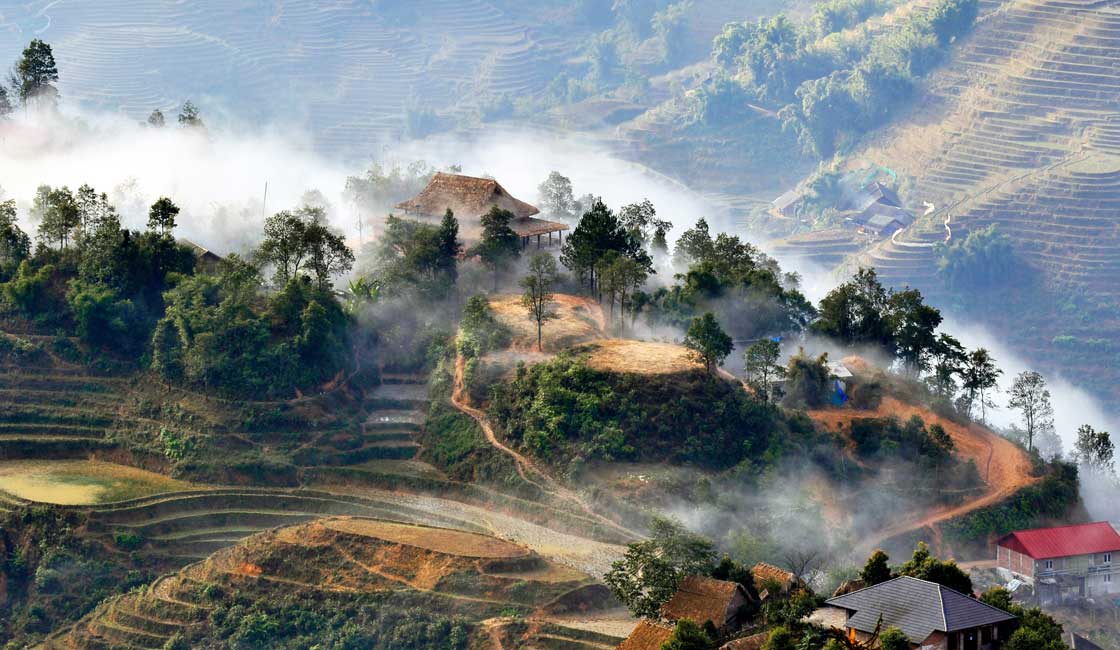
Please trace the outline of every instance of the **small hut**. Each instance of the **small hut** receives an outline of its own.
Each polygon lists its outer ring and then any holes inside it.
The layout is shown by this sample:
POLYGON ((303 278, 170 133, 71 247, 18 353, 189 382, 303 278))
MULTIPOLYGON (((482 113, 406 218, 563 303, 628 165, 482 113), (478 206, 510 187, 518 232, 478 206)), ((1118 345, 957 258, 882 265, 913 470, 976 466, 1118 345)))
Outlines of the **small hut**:
POLYGON ((223 260, 223 258, 202 246, 188 239, 180 238, 177 241, 180 245, 190 249, 196 260, 196 265, 200 270, 209 271, 215 270, 223 260))
POLYGON ((692 575, 684 578, 669 601, 662 605, 661 614, 663 618, 674 622, 684 619, 689 619, 702 625, 710 621, 723 636, 737 631, 745 622, 744 606, 750 602, 750 597, 739 583, 692 575))

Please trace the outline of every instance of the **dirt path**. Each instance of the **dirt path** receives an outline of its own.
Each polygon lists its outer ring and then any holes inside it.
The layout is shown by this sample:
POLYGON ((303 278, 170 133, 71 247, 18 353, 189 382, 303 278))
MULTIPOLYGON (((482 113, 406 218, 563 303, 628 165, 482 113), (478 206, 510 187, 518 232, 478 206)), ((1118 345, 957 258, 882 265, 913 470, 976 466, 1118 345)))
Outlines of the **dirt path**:
POLYGON ((857 545, 857 551, 870 551, 887 539, 909 532, 941 523, 996 503, 1021 489, 1037 482, 1040 478, 1031 476, 1032 463, 1024 451, 1009 441, 978 424, 963 425, 940 416, 925 408, 904 402, 892 397, 885 397, 879 408, 874 410, 825 409, 808 413, 814 421, 831 430, 850 430, 851 420, 859 418, 895 416, 904 422, 916 414, 928 425, 936 423, 941 425, 954 441, 956 452, 962 459, 974 461, 987 486, 985 492, 975 499, 956 506, 944 506, 906 516, 895 524, 864 537, 857 545))
POLYGON ((512 458, 519 476, 527 482, 537 487, 545 493, 561 500, 570 502, 589 517, 634 539, 641 539, 641 535, 594 511, 579 494, 561 485, 547 473, 540 469, 528 458, 508 446, 498 439, 488 418, 484 412, 469 405, 463 380, 465 361, 462 356, 457 356, 456 360, 451 403, 458 410, 473 419, 482 430, 488 443, 496 449, 512 458))

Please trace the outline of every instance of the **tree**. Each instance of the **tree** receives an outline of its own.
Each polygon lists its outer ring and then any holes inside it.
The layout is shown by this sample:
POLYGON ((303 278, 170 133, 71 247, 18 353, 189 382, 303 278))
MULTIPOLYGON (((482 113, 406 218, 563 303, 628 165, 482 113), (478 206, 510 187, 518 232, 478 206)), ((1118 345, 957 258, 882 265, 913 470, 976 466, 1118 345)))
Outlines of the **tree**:
POLYGON ((876 585, 891 579, 892 573, 889 564, 889 557, 885 552, 880 549, 875 551, 868 559, 866 563, 859 573, 860 580, 868 587, 876 585))
POLYGON ((15 200, 0 201, 0 280, 4 279, 18 268, 20 264, 30 256, 30 237, 18 226, 15 200))
POLYGON ((881 633, 879 637, 880 650, 909 650, 911 646, 910 642, 906 634, 896 627, 892 626, 887 626, 881 633))
POLYGON ((0 83, 0 120, 4 119, 13 112, 13 106, 7 89, 0 83))
POLYGON ((701 217, 696 223, 694 227, 684 231, 676 243, 674 254, 674 262, 677 266, 686 268, 695 262, 701 261, 710 257, 714 245, 707 221, 701 217))
POLYGON ((636 616, 652 618, 658 617, 661 605, 671 598, 683 578, 689 575, 709 575, 716 564, 715 546, 705 538, 690 532, 677 522, 655 517, 651 522, 649 539, 629 544, 623 558, 614 562, 603 580, 612 594, 636 616))
POLYGON ((649 244, 659 231, 662 235, 662 240, 667 231, 672 228, 671 222, 657 218, 656 210, 650 199, 644 199, 640 202, 626 205, 619 210, 618 217, 624 228, 644 245, 649 244))
POLYGON ((600 294, 599 273, 605 264, 611 261, 610 252, 633 260, 649 273, 653 272, 652 260, 642 247, 641 242, 624 227, 616 215, 598 199, 583 216, 572 233, 564 243, 561 253, 561 262, 582 280, 587 282, 590 291, 594 294, 600 294))
POLYGON ((553 297, 551 289, 557 278, 558 270, 555 258, 550 253, 539 253, 530 258, 528 266, 529 274, 523 278, 520 283, 524 290, 522 297, 522 304, 527 309, 529 317, 536 323, 538 337, 538 351, 543 351, 542 342, 543 322, 557 317, 550 309, 553 297))
POLYGON ((847 345, 874 345, 882 347, 890 354, 894 354, 894 337, 888 320, 890 295, 879 281, 875 269, 861 267, 853 278, 830 291, 820 302, 818 320, 812 324, 812 330, 847 345))
POLYGON ((553 170, 546 179, 538 188, 539 202, 543 212, 549 216, 570 220, 576 217, 577 203, 574 196, 572 183, 570 179, 553 170))
POLYGON ((969 574, 958 567, 954 561, 942 561, 932 555, 924 542, 919 542, 911 558, 899 568, 899 574, 937 583, 970 596, 973 592, 973 586, 969 574))
POLYGON ((933 375, 930 380, 935 393, 945 399, 951 399, 958 391, 957 378, 963 371, 964 365, 967 359, 967 354, 961 342, 950 335, 943 333, 938 336, 937 342, 932 351, 933 365, 933 375))
POLYGON ((73 232, 80 224, 80 217, 77 204, 73 195, 67 187, 52 189, 47 186, 45 195, 41 191, 36 197, 36 207, 41 210, 41 219, 38 231, 38 239, 45 244, 57 243, 60 249, 65 249, 72 237, 73 232))
POLYGON ((454 285, 458 278, 457 264, 459 256, 462 251, 462 242, 458 240, 459 230, 459 225, 452 210, 448 207, 441 222, 438 233, 439 261, 439 271, 446 279, 449 285, 454 285))
POLYGON ((161 128, 165 126, 166 120, 164 115, 160 109, 156 109, 151 112, 146 121, 148 125, 157 128, 161 128))
POLYGON ((180 127, 193 128, 201 128, 205 126, 198 109, 192 102, 188 100, 184 103, 179 112, 177 120, 180 127))
POLYGON ((1015 378, 1009 392, 1010 396, 1009 406, 1022 412, 1027 438, 1028 453, 1033 449, 1035 436, 1044 430, 1052 430, 1054 425, 1053 416, 1053 410, 1050 399, 1050 393, 1046 386, 1046 382, 1039 372, 1032 371, 1024 371, 1015 378))
POLYGON ((672 634, 662 644, 660 650, 715 650, 716 644, 700 625, 688 619, 682 619, 676 623, 672 634))
POLYGON ((1091 425, 1083 424, 1078 428, 1074 451, 1075 458, 1078 463, 1099 471, 1113 472, 1115 447, 1108 431, 1096 431, 1091 425))
POLYGON ((51 46, 39 39, 33 39, 23 51, 15 67, 13 76, 14 88, 25 105, 37 100, 47 101, 53 103, 57 98, 58 92, 53 84, 58 81, 59 75, 51 46))
POLYGON ((273 281, 276 286, 282 286, 290 279, 298 275, 302 269, 308 252, 306 239, 308 226, 314 217, 312 213, 302 210, 291 211, 285 210, 266 218, 263 231, 264 237, 255 255, 264 262, 275 267, 273 281))
POLYGON ((160 197, 150 208, 147 226, 150 231, 157 231, 162 235, 169 235, 176 226, 176 216, 180 213, 180 208, 173 203, 168 197, 160 197))
POLYGON ((513 213, 494 206, 481 218, 482 232, 480 241, 473 252, 481 258, 481 262, 493 272, 493 290, 497 291, 499 274, 509 268, 513 261, 519 257, 521 250, 521 244, 520 237, 511 229, 509 225, 513 218, 513 213))
POLYGON ((180 381, 183 375, 182 347, 180 341, 180 335, 171 319, 163 318, 157 323, 152 340, 152 369, 169 383, 180 381))
POLYGON ((785 368, 777 363, 780 357, 780 345, 777 341, 768 338, 757 341, 749 346, 744 352, 744 364, 745 380, 748 385, 755 390, 761 398, 769 402, 777 397, 775 381, 785 375, 785 368))
POLYGON ((987 396, 986 392, 993 389, 997 386, 998 378, 1003 372, 996 367, 994 359, 986 349, 978 348, 969 354, 965 361, 963 373, 963 385, 967 395, 967 414, 971 416, 971 409, 977 397, 979 397, 982 413, 982 420, 986 421, 986 409, 990 406, 994 406, 987 396))
POLYGON ((627 307, 627 299, 644 284, 648 276, 646 269, 633 259, 612 253, 607 256, 608 261, 604 266, 601 272, 601 289, 610 297, 611 307, 610 320, 614 319, 614 306, 617 301, 624 317, 627 307))
POLYGON ((822 353, 819 357, 813 358, 806 354, 803 348, 795 355, 791 356, 787 364, 786 373, 786 394, 782 401, 789 406, 804 408, 817 408, 825 404, 829 391, 829 371, 827 366, 828 360, 827 353, 822 353))
POLYGON ((332 276, 348 272, 353 266, 355 259, 354 254, 346 244, 343 236, 331 230, 326 224, 319 221, 314 221, 307 226, 304 235, 304 245, 306 249, 306 267, 314 276, 317 288, 321 291, 329 290, 332 276))
POLYGON ((936 330, 943 320, 939 310, 924 303, 921 293, 916 288, 891 293, 888 302, 887 324, 891 332, 895 351, 905 368, 915 376, 930 368, 930 356, 937 350, 938 342, 936 330))
POLYGON ((706 372, 711 373, 715 367, 718 367, 732 350, 734 346, 731 337, 722 330, 713 313, 707 312, 703 316, 692 319, 683 342, 685 346, 692 350, 695 358, 705 364, 706 372))

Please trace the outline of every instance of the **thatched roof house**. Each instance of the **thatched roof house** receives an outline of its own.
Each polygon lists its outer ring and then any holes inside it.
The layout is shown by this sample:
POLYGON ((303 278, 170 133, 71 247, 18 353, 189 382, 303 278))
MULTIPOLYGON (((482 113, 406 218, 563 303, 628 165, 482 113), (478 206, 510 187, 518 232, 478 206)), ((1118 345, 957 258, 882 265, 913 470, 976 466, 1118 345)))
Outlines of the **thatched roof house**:
POLYGON ((749 602, 750 597, 741 585, 737 583, 699 576, 687 576, 680 584, 671 599, 662 606, 661 611, 662 616, 671 621, 688 619, 702 625, 709 621, 723 634, 737 630, 743 623, 742 607, 749 602))
POLYGON ((411 215, 441 218, 449 207, 460 220, 471 220, 479 218, 495 205, 512 213, 515 218, 532 217, 540 212, 536 207, 515 198, 495 180, 448 173, 438 172, 417 196, 399 203, 396 207, 411 215))
POLYGON ((495 206, 514 215, 509 227, 527 244, 530 238, 535 237, 548 236, 550 243, 552 233, 559 233, 568 229, 569 225, 533 217, 540 212, 538 208, 514 197, 495 180, 448 173, 438 172, 418 195, 397 205, 406 215, 420 217, 441 218, 450 207, 469 237, 478 231, 479 218, 495 206))
POLYGON ((617 650, 660 650, 661 646, 672 635, 673 629, 659 623, 642 620, 625 640, 617 646, 617 650))
POLYGON ((756 589, 763 600, 775 594, 768 593, 767 583, 777 583, 780 587, 782 593, 788 593, 798 586, 798 579, 793 573, 764 562, 759 562, 751 569, 756 589))

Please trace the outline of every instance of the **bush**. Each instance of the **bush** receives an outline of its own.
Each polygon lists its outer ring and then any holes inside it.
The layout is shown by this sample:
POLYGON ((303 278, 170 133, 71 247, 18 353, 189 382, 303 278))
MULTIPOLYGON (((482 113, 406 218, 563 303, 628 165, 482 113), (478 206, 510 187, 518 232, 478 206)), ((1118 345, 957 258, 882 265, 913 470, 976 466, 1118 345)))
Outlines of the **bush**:
POLYGON ((134 550, 142 546, 145 540, 142 534, 132 531, 117 531, 114 535, 114 542, 116 546, 124 550, 134 550))

